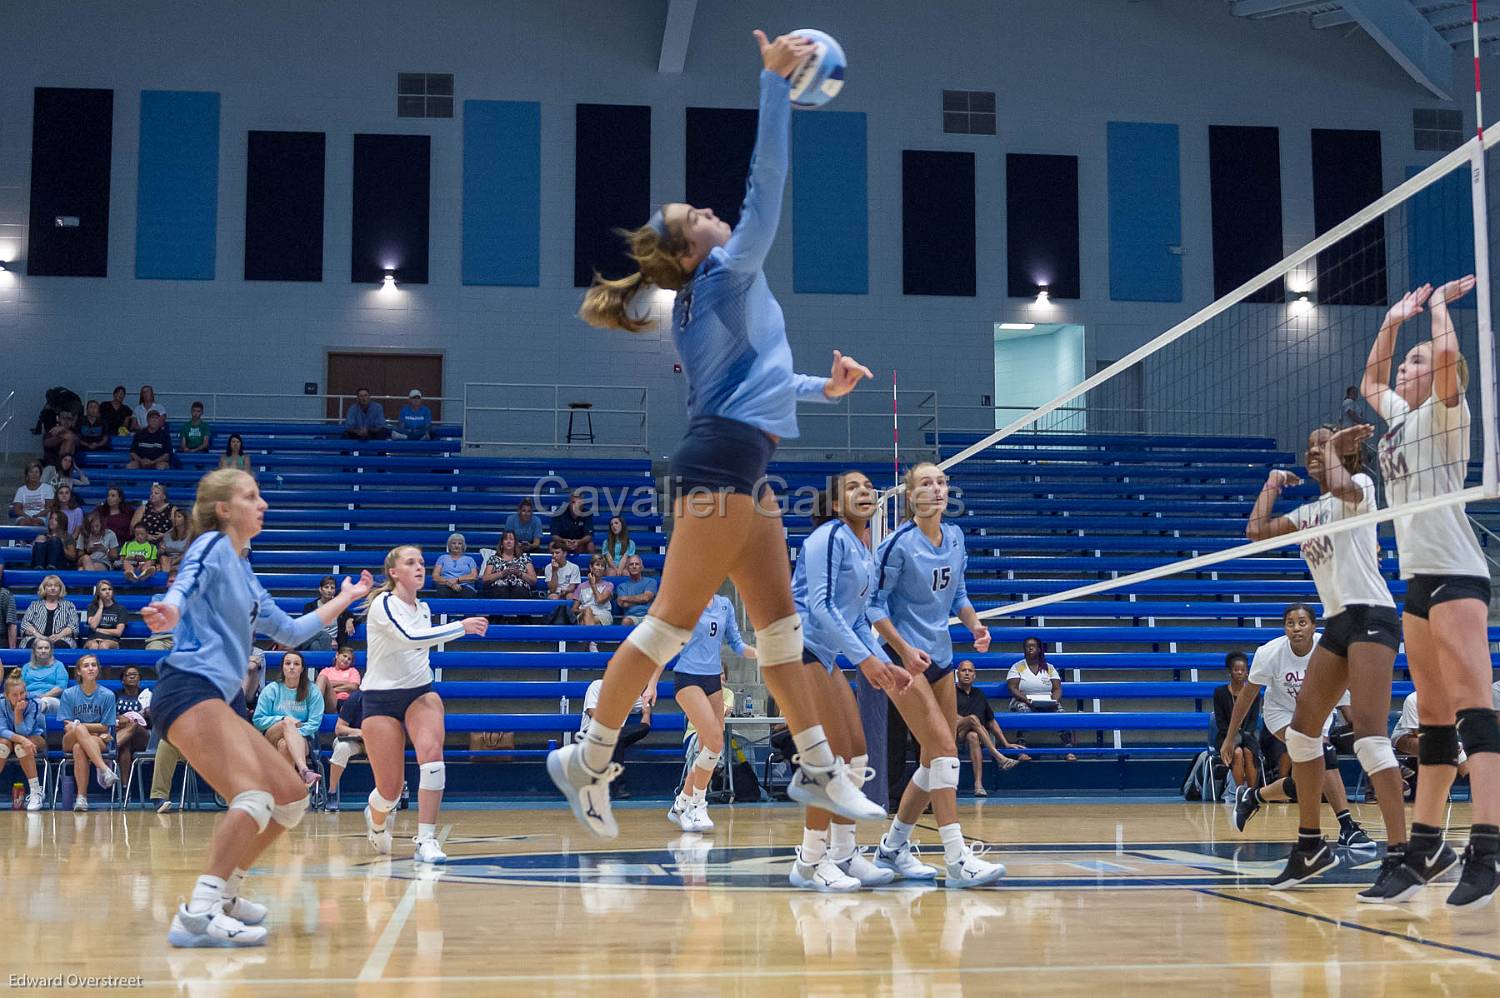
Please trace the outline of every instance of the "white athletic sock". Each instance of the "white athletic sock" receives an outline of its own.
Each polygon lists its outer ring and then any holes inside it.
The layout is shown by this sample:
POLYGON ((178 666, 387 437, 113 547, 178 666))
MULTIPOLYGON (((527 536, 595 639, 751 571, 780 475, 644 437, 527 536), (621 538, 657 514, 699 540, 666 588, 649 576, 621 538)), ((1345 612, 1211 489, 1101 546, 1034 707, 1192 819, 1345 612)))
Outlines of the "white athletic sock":
POLYGON ((435 823, 418 823, 416 839, 436 839, 437 827, 435 823))
POLYGON ((853 856, 856 848, 855 826, 851 824, 844 824, 835 822, 830 826, 829 849, 829 857, 836 862, 844 862, 853 856))
POLYGON ((901 822, 898 818, 894 818, 882 841, 883 847, 889 851, 896 851, 909 841, 915 825, 901 822))
POLYGON ((816 830, 808 828, 804 828, 801 852, 802 860, 809 865, 814 865, 823 859, 828 852, 829 830, 816 830))
POLYGON ((966 847, 961 827, 958 822, 938 827, 943 846, 945 862, 950 863, 957 863, 963 858, 966 847))
POLYGON ((581 759, 585 769, 596 774, 602 774, 610 766, 620 733, 620 728, 610 728, 594 718, 590 723, 582 741, 581 759))
POLYGON ((835 758, 821 725, 815 725, 793 735, 794 742, 800 755, 800 764, 817 769, 829 769, 835 764, 835 758))
POLYGON ((705 803, 706 799, 706 788, 695 788, 692 793, 690 800, 693 805, 697 806, 705 803))
POLYGON ((41 793, 42 789, 41 783, 38 778, 28 778, 29 791, 36 793, 41 793))
POLYGON ((187 904, 187 911, 191 914, 207 914, 224 898, 226 880, 206 874, 198 878, 191 896, 187 904))
POLYGON ((247 870, 240 868, 235 868, 231 875, 225 882, 223 896, 224 900, 233 900, 239 896, 244 882, 248 874, 247 870))

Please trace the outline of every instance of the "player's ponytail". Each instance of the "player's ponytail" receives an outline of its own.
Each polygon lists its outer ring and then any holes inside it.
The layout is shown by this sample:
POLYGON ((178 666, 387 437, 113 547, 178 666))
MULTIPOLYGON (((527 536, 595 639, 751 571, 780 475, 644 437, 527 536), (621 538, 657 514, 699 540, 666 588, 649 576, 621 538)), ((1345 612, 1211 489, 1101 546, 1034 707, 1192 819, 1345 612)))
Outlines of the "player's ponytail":
POLYGON ((227 468, 210 471, 199 482, 189 520, 188 545, 205 533, 221 530, 222 526, 215 505, 221 502, 227 503, 232 499, 235 489, 247 481, 253 483, 251 476, 243 470, 227 468))
POLYGON ((637 263, 638 271, 620 279, 607 279, 596 273, 578 314, 588 325, 639 333, 654 322, 646 311, 632 306, 637 295, 648 284, 675 292, 686 285, 692 275, 683 269, 678 259, 689 252, 689 245, 680 228, 661 221, 662 232, 650 223, 632 230, 617 229, 616 233, 627 242, 626 253, 637 263))

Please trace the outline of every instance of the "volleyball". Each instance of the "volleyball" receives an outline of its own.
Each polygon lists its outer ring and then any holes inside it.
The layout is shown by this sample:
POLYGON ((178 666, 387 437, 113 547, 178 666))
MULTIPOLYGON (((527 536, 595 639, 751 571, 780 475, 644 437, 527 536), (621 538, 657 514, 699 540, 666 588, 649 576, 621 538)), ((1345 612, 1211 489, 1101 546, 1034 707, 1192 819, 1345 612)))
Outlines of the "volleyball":
POLYGON ((814 42, 814 50, 790 76, 792 104, 799 107, 810 108, 822 106, 838 95, 842 88, 847 61, 842 48, 836 40, 824 32, 814 29, 799 29, 789 33, 814 42))

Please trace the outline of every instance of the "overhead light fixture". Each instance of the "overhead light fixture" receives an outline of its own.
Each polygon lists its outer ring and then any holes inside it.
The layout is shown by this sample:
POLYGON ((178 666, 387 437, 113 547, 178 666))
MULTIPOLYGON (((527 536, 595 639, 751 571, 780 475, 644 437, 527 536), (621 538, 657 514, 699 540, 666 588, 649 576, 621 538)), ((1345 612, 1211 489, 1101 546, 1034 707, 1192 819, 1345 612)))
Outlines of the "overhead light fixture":
POLYGON ((999 325, 1000 330, 1025 331, 1035 329, 1035 323, 1002 322, 999 325))
POLYGON ((396 284, 395 274, 393 269, 386 269, 382 283, 383 288, 388 289, 394 288, 396 284))

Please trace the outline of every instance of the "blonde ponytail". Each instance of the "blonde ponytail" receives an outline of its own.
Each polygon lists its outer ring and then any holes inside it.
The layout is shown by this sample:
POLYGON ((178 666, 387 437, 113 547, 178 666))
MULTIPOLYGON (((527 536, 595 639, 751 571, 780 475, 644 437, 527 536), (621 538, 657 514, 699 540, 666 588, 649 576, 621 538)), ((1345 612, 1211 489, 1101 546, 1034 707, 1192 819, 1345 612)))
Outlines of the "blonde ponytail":
POLYGON ((628 309, 636 295, 648 284, 667 290, 679 291, 688 283, 692 275, 682 267, 679 258, 689 253, 690 247, 678 224, 664 223, 665 236, 650 224, 631 230, 615 230, 627 243, 626 252, 637 264, 638 272, 619 279, 607 279, 596 273, 578 314, 582 320, 594 327, 639 332, 654 324, 649 316, 631 315, 628 309))
POLYGON ((200 479, 189 519, 188 545, 202 534, 223 529, 215 507, 218 502, 230 502, 236 489, 246 482, 253 484, 254 480, 246 471, 230 468, 222 468, 209 472, 200 479))
POLYGON ((638 333, 649 324, 649 320, 631 316, 627 308, 645 284, 642 274, 638 272, 623 278, 611 280, 596 274, 593 283, 586 293, 578 317, 595 328, 614 329, 638 333))

